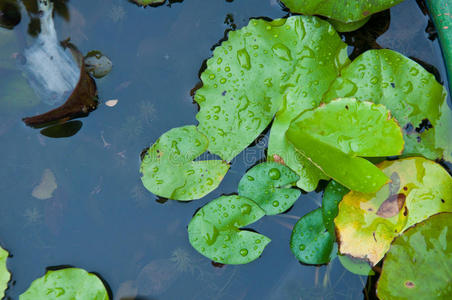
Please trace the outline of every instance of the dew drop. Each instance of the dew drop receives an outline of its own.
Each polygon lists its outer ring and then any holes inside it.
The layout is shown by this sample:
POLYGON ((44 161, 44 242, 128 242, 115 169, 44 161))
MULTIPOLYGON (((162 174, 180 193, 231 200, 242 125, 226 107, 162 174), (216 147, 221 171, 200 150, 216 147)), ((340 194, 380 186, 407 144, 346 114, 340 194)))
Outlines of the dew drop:
POLYGON ((278 180, 281 176, 281 174, 279 170, 275 168, 273 168, 269 170, 268 175, 272 180, 278 180))
POLYGON ((237 51, 237 58, 239 63, 241 67, 247 69, 248 71, 251 67, 250 57, 246 49, 244 48, 237 51))
POLYGON ((245 256, 248 254, 248 250, 246 249, 241 249, 240 251, 240 255, 244 257, 245 256))
POLYGON ((302 251, 306 249, 304 248, 306 248, 304 244, 302 244, 299 246, 299 250, 302 251))

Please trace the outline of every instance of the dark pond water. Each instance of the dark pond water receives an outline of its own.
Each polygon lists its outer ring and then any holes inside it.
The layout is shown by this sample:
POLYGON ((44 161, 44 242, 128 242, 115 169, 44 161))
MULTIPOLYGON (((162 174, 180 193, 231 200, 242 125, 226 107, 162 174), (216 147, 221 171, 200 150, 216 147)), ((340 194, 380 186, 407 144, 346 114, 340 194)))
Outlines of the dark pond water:
MULTIPOLYGON (((186 227, 197 208, 218 196, 235 192, 239 180, 247 169, 265 157, 266 136, 235 159, 229 172, 219 188, 203 199, 186 203, 174 201, 162 202, 142 187, 139 175, 140 152, 151 144, 164 132, 174 127, 195 123, 196 109, 189 92, 199 82, 198 73, 205 59, 211 57, 211 50, 224 36, 228 29, 245 26, 252 17, 278 18, 288 15, 276 0, 191 0, 153 8, 142 9, 124 0, 68 1, 69 21, 56 14, 56 29, 61 40, 68 37, 85 53, 94 49, 100 50, 114 61, 114 69, 108 76, 97 81, 101 100, 118 99, 116 107, 101 106, 87 118, 82 119, 83 126, 79 133, 68 139, 54 139, 43 136, 38 131, 24 125, 20 118, 49 110, 48 104, 40 103, 32 107, 0 106, 0 202, 0 244, 14 256, 8 260, 8 266, 13 275, 13 282, 7 292, 8 297, 16 300, 34 279, 43 275, 48 267, 71 265, 100 274, 110 287, 115 299, 133 299, 134 294, 146 299, 362 299, 367 278, 348 273, 336 259, 328 267, 305 266, 298 263, 288 247, 291 229, 299 217, 319 206, 321 202, 321 191, 303 195, 289 212, 283 215, 264 218, 251 227, 273 239, 260 258, 249 265, 216 267, 194 250, 188 242, 186 227), (46 169, 53 173, 58 186, 50 200, 39 200, 32 196, 33 189, 38 185, 46 169)), ((435 68, 442 79, 446 78, 438 42, 429 40, 426 31, 428 21, 414 0, 408 0, 391 10, 391 26, 377 41, 380 46, 390 48, 421 60, 435 68)), ((23 16, 22 22, 15 29, 15 37, 30 44, 33 38, 27 36, 28 17, 23 16)), ((0 63, 22 50, 21 46, 0 48, 0 63)), ((0 82, 6 83, 13 74, 0 66, 0 82)), ((369 30, 354 39, 372 36, 374 31, 369 30)), ((353 41, 353 35, 347 35, 347 41, 353 41)))

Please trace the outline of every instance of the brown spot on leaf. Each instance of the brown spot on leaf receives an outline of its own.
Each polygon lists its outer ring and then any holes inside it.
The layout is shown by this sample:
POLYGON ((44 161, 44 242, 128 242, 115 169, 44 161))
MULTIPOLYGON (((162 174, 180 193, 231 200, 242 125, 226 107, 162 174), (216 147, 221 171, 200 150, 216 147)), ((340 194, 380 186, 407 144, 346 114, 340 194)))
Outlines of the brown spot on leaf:
POLYGON ((399 212, 402 208, 404 204, 406 199, 406 195, 401 193, 400 194, 392 195, 387 198, 382 204, 379 208, 377 212, 377 215, 384 218, 390 218, 398 214, 399 212))
POLYGON ((364 11, 363 11, 362 15, 363 13, 363 16, 367 16, 370 15, 370 11, 366 11, 368 10, 364 11))
POLYGON ((280 164, 285 165, 284 159, 280 156, 276 154, 273 154, 273 158, 274 162, 276 162, 280 164))
POLYGON ((415 286, 415 284, 411 281, 406 281, 405 283, 405 287, 410 288, 414 288, 415 286))

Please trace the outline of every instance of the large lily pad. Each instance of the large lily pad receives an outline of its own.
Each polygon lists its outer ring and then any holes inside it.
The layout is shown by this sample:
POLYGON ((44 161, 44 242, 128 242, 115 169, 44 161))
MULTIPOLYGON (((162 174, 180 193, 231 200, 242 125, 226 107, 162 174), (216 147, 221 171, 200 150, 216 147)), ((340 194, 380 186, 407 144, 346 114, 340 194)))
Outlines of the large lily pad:
POLYGON ((363 193, 352 191, 345 196, 339 205, 339 213, 335 220, 336 230, 340 253, 368 261, 373 265, 377 264, 388 250, 393 239, 409 227, 424 220, 430 216, 440 212, 452 212, 452 177, 439 165, 434 162, 419 157, 383 162, 377 166, 388 176, 391 177, 391 182, 376 193, 363 193))
POLYGON ((11 275, 8 270, 6 264, 7 259, 9 255, 7 251, 0 247, 0 299, 3 299, 5 290, 6 290, 8 286, 8 282, 10 281, 11 275))
POLYGON ((348 188, 352 190, 370 193, 378 191, 383 185, 389 181, 388 177, 370 162, 360 157, 373 157, 397 155, 403 151, 403 140, 401 131, 396 121, 392 118, 388 109, 382 105, 376 105, 370 102, 361 102, 354 99, 344 98, 305 112, 293 122, 285 135, 298 151, 326 174, 348 188))
POLYGON ((55 271, 48 271, 44 276, 33 281, 30 287, 24 293, 19 296, 19 300, 45 300, 50 299, 73 300, 84 300, 88 299, 93 300, 108 300, 109 298, 108 293, 102 281, 94 274, 89 273, 82 269, 74 268, 68 268, 55 271))
POLYGON ((265 211, 267 215, 275 215, 284 212, 290 208, 300 196, 301 191, 296 189, 291 188, 291 184, 295 183, 299 178, 297 174, 287 167, 281 164, 274 162, 265 162, 254 167, 245 174, 239 182, 238 191, 239 195, 251 199, 261 207, 265 211))
POLYGON ((293 253, 299 261, 308 264, 323 264, 327 263, 336 256, 335 239, 334 232, 325 227, 323 220, 321 208, 318 208, 299 219, 299 220, 294 227, 291 237, 290 246, 293 253))
POLYGON ((404 154, 412 156, 420 155, 433 160, 443 157, 451 161, 452 144, 452 122, 451 111, 446 102, 446 91, 435 79, 433 75, 427 72, 422 66, 398 53, 390 50, 383 49, 367 51, 342 70, 341 75, 332 85, 329 91, 324 97, 324 102, 340 97, 354 97, 360 100, 370 100, 379 104, 383 104, 388 107, 403 129, 406 144, 404 154))
MULTIPOLYGON (((201 75, 203 86, 196 92, 195 101, 201 106, 197 117, 199 124, 199 130, 209 138, 209 151, 218 155, 227 161, 231 160, 254 140, 269 124, 280 107, 287 88, 301 84, 303 91, 309 93, 307 108, 315 107, 316 103, 311 104, 312 101, 320 101, 320 96, 337 74, 337 67, 347 60, 346 47, 331 25, 317 17, 294 16, 286 19, 278 19, 271 22, 258 19, 252 19, 247 27, 229 33, 229 38, 216 48, 212 58, 207 61, 207 68, 201 75)), ((295 99, 302 102, 307 100, 295 99)))
POLYGON ((403 1, 404 0, 349 0, 345 1, 333 0, 281 0, 293 13, 300 13, 310 15, 319 15, 328 17, 332 19, 347 23, 351 22, 355 22, 366 18, 370 15, 387 9, 403 1))
POLYGON ((319 21, 317 27, 308 26, 305 38, 307 45, 303 50, 298 61, 295 66, 295 71, 290 80, 280 108, 277 113, 271 129, 268 151, 268 156, 271 161, 276 156, 282 159, 286 165, 295 171, 301 177, 296 185, 306 191, 313 191, 317 186, 319 179, 330 179, 305 157, 296 151, 292 144, 287 141, 285 134, 289 127, 292 120, 298 116, 303 111, 317 107, 320 103, 322 96, 340 73, 340 69, 349 64, 347 52, 347 46, 334 31, 332 27, 326 23, 319 21))
POLYGON ((239 229, 257 221, 265 215, 265 211, 260 208, 256 203, 249 199, 239 196, 223 196, 212 201, 200 209, 195 215, 188 226, 189 240, 192 246, 203 255, 216 262, 227 264, 243 264, 248 263, 258 258, 262 253, 265 247, 271 241, 267 237, 257 233, 239 229))
POLYGON ((411 228, 395 240, 385 258, 380 278, 377 285, 377 292, 380 299, 452 299, 452 278, 451 274, 452 266, 452 213, 442 213, 435 215, 411 228))
POLYGON ((203 134, 199 132, 195 126, 186 126, 175 128, 163 134, 145 154, 140 169, 142 176, 143 185, 150 191, 159 196, 176 200, 188 200, 199 199, 212 191, 219 185, 229 168, 228 164, 220 160, 193 161, 207 150, 208 144, 208 140, 203 134))

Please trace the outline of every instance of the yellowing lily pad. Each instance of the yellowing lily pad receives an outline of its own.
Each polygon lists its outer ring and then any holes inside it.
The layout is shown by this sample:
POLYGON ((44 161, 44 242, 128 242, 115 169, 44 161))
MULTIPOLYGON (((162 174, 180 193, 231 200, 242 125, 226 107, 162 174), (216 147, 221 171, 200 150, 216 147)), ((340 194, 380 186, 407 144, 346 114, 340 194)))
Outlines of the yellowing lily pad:
POLYGON ((265 162, 254 167, 245 174, 240 181, 238 188, 238 192, 240 196, 246 197, 252 200, 256 203, 265 211, 267 215, 275 215, 284 212, 290 208, 300 196, 301 191, 296 189, 291 188, 291 184, 295 183, 299 178, 297 174, 287 167, 281 164, 274 162, 265 162))
POLYGON ((328 101, 340 97, 353 97, 359 100, 369 100, 386 106, 397 120, 403 130, 405 145, 404 154, 411 156, 423 156, 432 160, 443 158, 452 162, 452 113, 447 104, 445 88, 435 80, 434 76, 425 70, 422 66, 410 59, 392 50, 383 49, 367 51, 357 58, 349 65, 341 70, 341 74, 331 86, 328 92, 324 95, 323 100, 328 101))
POLYGON ((9 255, 7 251, 0 247, 0 299, 3 299, 5 290, 6 290, 8 286, 8 282, 10 281, 11 275, 8 270, 6 264, 7 259, 9 255))
POLYGON ((394 238, 411 226, 418 223, 439 212, 452 212, 452 177, 437 163, 421 158, 407 158, 399 160, 382 162, 378 166, 392 181, 376 193, 363 193, 352 191, 345 195, 339 206, 339 213, 335 220, 336 230, 340 253, 368 261, 373 265, 377 264, 389 249, 390 245, 394 238))
POLYGON ((216 262, 227 264, 243 264, 251 262, 259 257, 270 240, 266 236, 253 232, 239 229, 257 221, 265 215, 265 211, 260 208, 256 203, 249 199, 239 196, 223 196, 212 201, 200 209, 195 215, 188 226, 189 240, 192 246, 201 254, 216 262))
POLYGON ((89 273, 82 269, 74 268, 67 268, 55 271, 48 271, 43 277, 36 279, 24 293, 19 296, 19 300, 47 300, 51 299, 68 300, 109 300, 108 293, 102 281, 94 274, 89 273))
MULTIPOLYGON (((196 93, 194 98, 201 108, 197 116, 199 123, 199 130, 209 138, 209 151, 218 155, 228 162, 254 141, 259 134, 267 127, 280 107, 288 87, 303 84, 303 91, 316 97, 306 97, 307 108, 316 107, 310 103, 320 101, 321 97, 338 73, 337 68, 347 61, 346 47, 332 26, 327 22, 315 17, 295 16, 285 19, 277 19, 271 22, 254 18, 246 27, 229 33, 228 39, 215 49, 213 56, 207 62, 207 68, 201 75, 203 86, 196 93)), ((306 99, 294 99, 301 102, 306 99)))
POLYGON ((288 139, 300 153, 308 159, 324 173, 343 185, 352 190, 370 193, 378 191, 381 187, 389 181, 388 177, 370 162, 360 157, 373 157, 397 155, 402 152, 404 143, 401 131, 396 121, 392 118, 388 109, 382 105, 377 105, 370 102, 363 102, 350 98, 345 98, 332 101, 315 109, 306 111, 293 121, 286 135, 288 139))
POLYGON ((380 299, 452 299, 452 293, 452 213, 442 213, 433 216, 409 229, 400 236, 396 238, 385 258, 383 265, 382 272, 377 285, 377 293, 380 299))
POLYGON ((143 159, 140 170, 143 175, 141 178, 144 186, 153 193, 159 196, 176 200, 191 200, 198 199, 208 194, 219 185, 229 168, 228 164, 220 160, 193 161, 207 150, 208 144, 208 140, 203 134, 199 132, 195 126, 183 126, 185 127, 174 128, 162 135, 146 153, 143 159))

